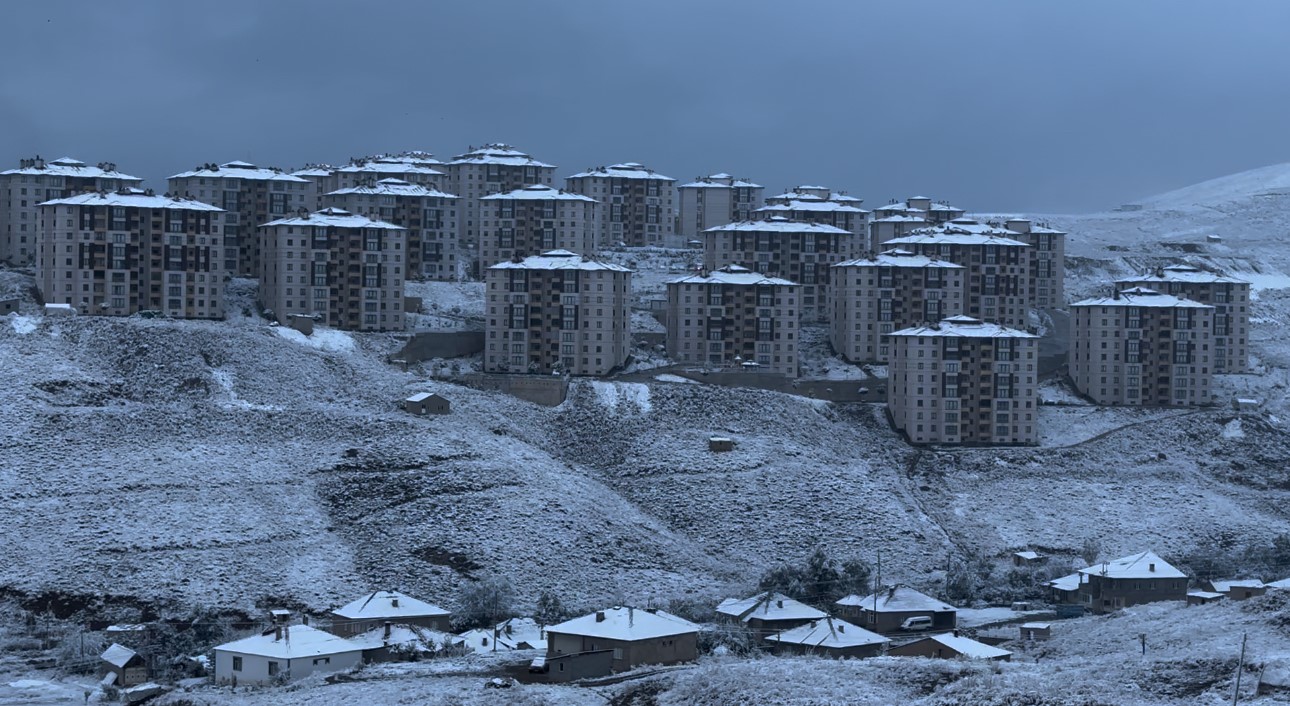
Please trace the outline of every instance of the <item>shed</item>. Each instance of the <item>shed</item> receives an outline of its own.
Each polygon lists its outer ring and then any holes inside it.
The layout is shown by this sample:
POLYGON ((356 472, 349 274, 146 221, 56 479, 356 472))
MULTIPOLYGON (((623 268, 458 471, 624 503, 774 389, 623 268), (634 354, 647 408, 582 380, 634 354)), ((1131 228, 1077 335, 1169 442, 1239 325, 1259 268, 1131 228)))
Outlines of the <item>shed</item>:
POLYGON ((1038 565, 1046 562, 1049 557, 1030 550, 1018 551, 1013 554, 1013 564, 1018 567, 1038 565))
POLYGON ((49 303, 44 305, 44 312, 45 316, 76 316, 77 310, 72 304, 55 303, 49 303))
POLYGON ((1039 641, 1051 639, 1051 624, 1046 622, 1027 622, 1020 625, 1020 639, 1024 641, 1039 641))
POLYGON ((1208 586, 1212 591, 1220 593, 1233 600, 1243 600, 1264 595, 1268 587, 1261 581, 1257 579, 1244 579, 1242 580, 1213 580, 1208 582, 1208 586))
POLYGON ((133 650, 113 642, 101 655, 102 669, 105 679, 112 675, 111 683, 123 688, 145 683, 148 679, 147 668, 145 660, 133 650))
POLYGON ((728 452, 733 450, 734 446, 734 442, 732 438, 717 436, 713 436, 708 439, 709 446, 709 450, 713 452, 728 452))
POLYGON ((0 299, 0 316, 18 312, 19 309, 20 299, 16 298, 7 298, 5 299, 0 299))
POLYGON ((409 413, 422 415, 426 414, 445 415, 450 413, 450 401, 436 393, 420 392, 410 396, 404 400, 404 409, 409 413))
POLYGON ((1216 243, 1222 242, 1222 237, 1216 234, 1210 234, 1206 236, 1207 242, 1216 243))
POLYGON ((927 637, 890 649, 888 654, 894 656, 926 657, 947 659, 962 658, 998 661, 1010 661, 1011 652, 951 633, 946 633, 927 637))
POLYGON ((1226 596, 1222 593, 1211 591, 1196 590, 1187 592, 1187 605, 1190 606, 1204 605, 1224 599, 1226 596))
POLYGON ((307 336, 313 335, 315 320, 311 315, 294 314, 287 317, 287 323, 289 327, 307 336))

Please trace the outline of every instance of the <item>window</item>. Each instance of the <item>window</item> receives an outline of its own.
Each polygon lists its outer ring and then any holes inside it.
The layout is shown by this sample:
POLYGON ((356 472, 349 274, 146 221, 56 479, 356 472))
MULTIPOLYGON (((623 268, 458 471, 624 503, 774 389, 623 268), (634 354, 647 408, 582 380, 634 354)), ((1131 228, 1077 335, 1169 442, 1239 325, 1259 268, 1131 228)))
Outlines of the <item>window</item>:
POLYGON ((243 667, 243 658, 239 656, 232 656, 232 671, 242 671, 243 667))
POLYGON ((314 666, 330 664, 330 657, 323 657, 321 658, 317 658, 313 659, 313 664, 314 666))
POLYGON ((279 672, 279 663, 275 661, 268 661, 268 676, 276 676, 279 672))

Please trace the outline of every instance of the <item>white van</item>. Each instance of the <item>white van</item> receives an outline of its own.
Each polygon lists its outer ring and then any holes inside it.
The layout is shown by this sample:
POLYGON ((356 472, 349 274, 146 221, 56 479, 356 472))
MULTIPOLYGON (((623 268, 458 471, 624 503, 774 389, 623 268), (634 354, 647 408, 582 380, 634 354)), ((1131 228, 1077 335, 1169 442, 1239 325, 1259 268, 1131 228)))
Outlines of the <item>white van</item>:
POLYGON ((900 627, 902 631, 923 631, 930 630, 932 626, 932 621, 931 617, 925 616, 917 616, 908 618, 902 622, 900 627))

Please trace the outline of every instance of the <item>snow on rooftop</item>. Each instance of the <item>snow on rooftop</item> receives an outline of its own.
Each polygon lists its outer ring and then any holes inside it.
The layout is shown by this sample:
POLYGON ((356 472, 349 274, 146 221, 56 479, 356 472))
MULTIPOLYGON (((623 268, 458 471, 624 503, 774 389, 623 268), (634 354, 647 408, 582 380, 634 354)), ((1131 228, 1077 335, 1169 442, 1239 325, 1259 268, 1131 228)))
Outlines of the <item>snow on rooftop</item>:
POLYGON ((431 616, 446 616, 450 613, 444 609, 396 591, 375 591, 334 610, 331 612, 344 618, 357 620, 392 619, 431 616))
POLYGON ((390 635, 386 637, 384 624, 348 639, 360 649, 369 650, 389 646, 422 653, 432 653, 440 651, 447 645, 459 645, 465 643, 461 637, 440 631, 422 627, 396 624, 390 626, 390 635))
POLYGON ((127 663, 138 655, 135 651, 119 644, 113 643, 101 654, 101 659, 119 668, 124 668, 127 663))
POLYGON ((548 634, 554 633, 626 641, 634 641, 699 632, 699 626, 662 610, 653 611, 626 607, 615 607, 569 620, 547 628, 548 634))
POLYGON ((282 226, 319 226, 343 228, 361 228, 395 230, 405 230, 403 227, 353 214, 346 210, 334 207, 330 207, 307 215, 285 218, 272 221, 263 225, 263 227, 282 226))
POLYGON ((792 233, 806 233, 852 235, 850 231, 827 224, 801 221, 797 221, 781 217, 774 217, 764 220, 753 220, 739 221, 707 229, 703 232, 769 232, 792 233))
POLYGON ((855 606, 868 611, 885 612, 933 612, 956 611, 955 607, 906 586, 896 586, 878 593, 875 610, 875 594, 862 597, 852 594, 836 601, 836 605, 855 606))
POLYGON ((1270 582, 1266 584, 1267 587, 1273 589, 1286 589, 1290 590, 1290 578, 1288 578, 1270 582))
POLYGON ((431 397, 435 396, 434 393, 426 392, 420 392, 407 397, 405 401, 410 402, 421 402, 431 398, 431 397))
POLYGON ((966 637, 957 636, 952 633, 933 635, 925 638, 939 643, 966 657, 976 659, 993 659, 1011 655, 1009 651, 988 645, 966 637))
POLYGON ((794 644, 812 647, 841 648, 888 643, 892 642, 887 638, 837 618, 826 617, 822 620, 817 620, 777 634, 768 636, 767 641, 780 644, 794 644))
POLYGON ((294 659, 361 651, 364 645, 306 625, 283 626, 280 640, 275 630, 217 646, 214 650, 261 656, 269 658, 294 659))
POLYGON ((716 609, 717 613, 736 618, 744 622, 750 619, 771 620, 816 620, 827 617, 826 613, 780 593, 764 592, 751 597, 740 599, 727 599, 721 602, 716 609))
POLYGON ((1092 566, 1079 570, 1081 574, 1102 576, 1114 579, 1180 578, 1186 578, 1186 574, 1166 562, 1152 551, 1146 551, 1139 554, 1132 555, 1107 562, 1099 562, 1092 566))
POLYGON ((658 173, 642 164, 633 162, 628 162, 607 166, 595 167, 568 177, 569 179, 592 177, 675 181, 675 179, 658 173))
POLYGON ((906 250, 896 248, 883 251, 876 255, 837 263, 832 267, 880 267, 941 268, 964 269, 963 266, 951 262, 935 259, 928 256, 915 254, 906 250))
POLYGON ((983 338, 1025 338, 1038 339, 1037 335, 1020 330, 1006 327, 995 323, 988 323, 963 314, 943 319, 940 323, 907 328, 887 334, 891 336, 902 336, 921 337, 925 336, 983 338))
POLYGON ((127 191, 113 192, 87 192, 68 197, 42 202, 42 206, 57 206, 61 205, 76 206, 104 206, 184 210, 216 212, 225 212, 221 208, 192 199, 187 199, 179 197, 150 194, 140 190, 131 189, 127 191))
POLYGON ((524 649, 523 645, 528 645, 530 649, 544 650, 548 647, 544 629, 531 618, 512 618, 498 624, 492 629, 478 628, 458 634, 466 646, 479 654, 524 649))
POLYGON ((1051 628, 1051 623, 1043 622, 1026 622, 1021 624, 1021 629, 1033 629, 1042 630, 1051 628))
POLYGON ((1029 550, 1019 551, 1014 553, 1014 556, 1027 560, 1035 560, 1041 557, 1039 553, 1029 550))
POLYGON ((1214 309, 1209 305, 1142 287, 1133 287, 1118 292, 1118 295, 1090 298, 1071 304, 1072 307, 1095 306, 1153 307, 1156 308, 1181 308, 1214 309))
POLYGON ((920 228, 907 235, 888 240, 886 244, 891 245, 911 245, 915 244, 932 245, 964 245, 1020 247, 1031 247, 1026 243, 1012 238, 995 235, 955 232, 946 232, 930 229, 920 228))
POLYGON ((0 176, 9 175, 42 175, 65 176, 84 178, 103 178, 137 182, 142 182, 141 178, 122 173, 116 170, 115 166, 107 163, 96 166, 90 166, 79 160, 68 157, 64 157, 53 161, 45 162, 43 166, 36 166, 35 160, 24 160, 19 168, 11 169, 0 172, 0 176))
POLYGON ((927 223, 926 219, 922 216, 905 214, 898 214, 876 219, 872 222, 911 223, 927 223))
POLYGON ((378 159, 350 165, 336 169, 337 173, 358 174, 417 174, 425 176, 442 176, 444 172, 431 168, 403 161, 390 161, 378 159))
POLYGON ((786 279, 764 275, 737 265, 728 265, 720 269, 670 280, 667 284, 702 284, 760 285, 773 286, 798 286, 796 282, 786 279))
POLYGON ((632 272, 629 268, 617 264, 589 259, 566 250, 551 250, 538 255, 527 257, 518 262, 510 261, 498 263, 489 267, 490 270, 513 269, 565 270, 573 269, 591 271, 602 270, 624 272, 632 272))
POLYGON ((869 212, 849 204, 832 201, 815 200, 800 198, 794 198, 785 203, 770 203, 756 210, 756 212, 786 212, 795 211, 818 212, 839 212, 864 214, 869 212))
POLYGON ((335 168, 324 165, 315 165, 291 172, 292 176, 308 177, 330 176, 333 172, 335 168))
POLYGON ((579 201, 597 203, 596 199, 580 194, 567 191, 543 184, 533 184, 512 191, 493 194, 483 197, 479 200, 552 200, 579 201))
POLYGON ((494 164, 508 166, 530 166, 540 168, 552 168, 556 166, 535 160, 531 156, 508 145, 495 143, 478 148, 457 156, 447 164, 452 165, 479 164, 494 164))
POLYGON ((1234 588, 1253 588, 1257 589, 1266 587, 1262 581, 1257 579, 1245 579, 1241 580, 1210 581, 1214 590, 1225 594, 1229 592, 1234 588))
POLYGON ((419 184, 414 184, 397 178, 386 178, 378 181, 374 184, 364 184, 329 192, 329 195, 363 194, 368 195, 387 195, 457 199, 455 195, 419 184))
POLYGON ((1169 265, 1156 271, 1118 280, 1117 284, 1123 283, 1156 282, 1164 283, 1171 282, 1198 283, 1222 283, 1250 285, 1249 281, 1212 272, 1206 271, 1190 265, 1169 265))
POLYGON ((232 161, 213 167, 208 165, 168 177, 172 179, 199 177, 299 182, 308 183, 307 179, 287 173, 279 169, 261 168, 249 163, 241 161, 232 161))
POLYGON ((1079 571, 1050 581, 1047 584, 1048 586, 1061 591, 1073 591, 1078 589, 1081 583, 1081 577, 1079 571))

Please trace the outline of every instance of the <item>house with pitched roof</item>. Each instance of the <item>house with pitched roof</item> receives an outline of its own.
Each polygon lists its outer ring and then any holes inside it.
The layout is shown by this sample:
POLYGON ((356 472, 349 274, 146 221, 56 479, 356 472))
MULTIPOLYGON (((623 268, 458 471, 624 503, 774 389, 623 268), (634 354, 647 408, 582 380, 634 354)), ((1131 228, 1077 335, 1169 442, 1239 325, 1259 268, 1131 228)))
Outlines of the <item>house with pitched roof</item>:
POLYGON ((423 627, 445 632, 450 630, 451 613, 444 609, 398 592, 386 590, 374 592, 331 611, 332 631, 341 636, 349 636, 366 632, 374 628, 383 626, 386 622, 423 627))
POLYGON ((1047 582, 1046 586, 1051 589, 1051 595, 1054 603, 1063 604, 1075 604, 1080 602, 1079 589, 1081 582, 1081 575, 1077 572, 1047 582))
POLYGON ((316 672, 327 672, 350 668, 362 664, 364 645, 307 625, 278 625, 262 633, 215 647, 215 680, 216 684, 255 685, 271 684, 279 680, 297 679, 316 672))
POLYGON ((945 659, 963 658, 996 661, 1010 661, 1011 652, 953 633, 946 633, 930 636, 890 649, 887 655, 896 656, 927 657, 945 659))
POLYGON ((858 658, 876 656, 882 654, 891 641, 887 638, 834 617, 826 617, 821 620, 815 620, 783 632, 766 636, 766 641, 777 654, 811 654, 838 658, 849 657, 858 658))
POLYGON ((639 609, 631 607, 614 607, 569 620, 547 628, 548 649, 547 658, 548 664, 566 655, 612 650, 612 671, 617 672, 628 670, 643 664, 667 665, 697 660, 697 638, 699 626, 674 615, 655 609, 639 609))
POLYGON ((546 650, 548 645, 545 631, 533 618, 511 618, 498 624, 493 629, 477 628, 459 634, 458 637, 464 641, 464 645, 476 653, 482 654, 520 650, 546 650))
POLYGON ((725 622, 741 624, 747 628, 760 634, 765 634, 786 630, 828 617, 826 613, 780 593, 764 592, 751 597, 740 599, 733 598, 724 600, 716 609, 717 620, 725 622))
POLYGON ((897 585, 867 596, 850 595, 838 600, 835 604, 840 615, 854 620, 857 624, 880 633, 900 631, 904 622, 910 618, 927 617, 932 620, 931 630, 953 630, 957 625, 957 609, 951 605, 905 586, 897 585))
POLYGON ((1079 571, 1081 578, 1079 593, 1081 601, 1094 613, 1104 613, 1139 604, 1169 600, 1187 601, 1187 575, 1166 562, 1152 551, 1146 551, 1141 553, 1106 562, 1101 562, 1079 571))
POLYGON ((1212 580, 1207 582, 1209 590, 1213 591, 1233 600, 1243 600, 1264 595, 1267 591, 1267 585, 1257 579, 1243 579, 1241 580, 1212 580))
POLYGON ((148 678, 148 672, 145 659, 133 650, 114 642, 100 656, 101 664, 104 682, 122 688, 144 683, 148 678))

